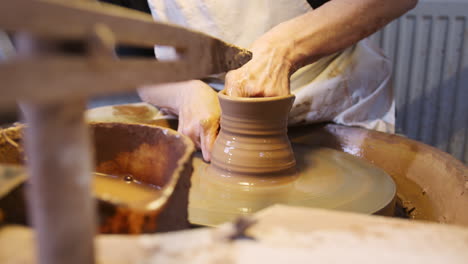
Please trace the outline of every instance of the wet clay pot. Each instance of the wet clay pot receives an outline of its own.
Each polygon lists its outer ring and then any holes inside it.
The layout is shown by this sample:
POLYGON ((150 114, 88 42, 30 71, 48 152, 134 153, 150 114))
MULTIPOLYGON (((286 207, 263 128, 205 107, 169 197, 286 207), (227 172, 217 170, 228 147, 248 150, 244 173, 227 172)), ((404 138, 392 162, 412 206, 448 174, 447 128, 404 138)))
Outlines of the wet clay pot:
POLYGON ((290 172, 294 172, 296 161, 287 134, 288 115, 294 101, 294 95, 278 97, 256 98, 244 98, 227 96, 223 90, 218 94, 222 112, 220 124, 221 129, 213 147, 211 164, 212 170, 225 176, 238 175, 283 175, 290 172))

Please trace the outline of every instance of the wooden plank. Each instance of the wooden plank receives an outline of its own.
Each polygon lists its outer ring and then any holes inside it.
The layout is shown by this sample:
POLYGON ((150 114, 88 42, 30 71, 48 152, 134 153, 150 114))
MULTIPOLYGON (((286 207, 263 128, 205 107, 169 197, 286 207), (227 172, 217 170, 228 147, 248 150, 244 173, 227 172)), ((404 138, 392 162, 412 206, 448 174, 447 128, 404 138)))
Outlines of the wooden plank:
POLYGON ((91 1, 36 0, 17 0, 13 1, 0 1, 0 28, 13 31, 23 31, 53 37, 59 37, 71 39, 84 39, 97 24, 106 24, 115 35, 118 43, 151 47, 156 44, 183 48, 193 44, 189 41, 200 42, 209 42, 212 38, 206 35, 174 25, 154 22, 151 16, 145 13, 113 5, 91 1))
POLYGON ((248 61, 252 57, 249 52, 238 53, 237 48, 223 45, 215 46, 211 48, 204 48, 197 51, 190 51, 195 55, 175 61, 160 62, 150 58, 134 58, 116 59, 109 56, 98 56, 95 51, 89 56, 33 56, 29 58, 19 58, 0 65, 0 81, 2 79, 0 103, 0 109, 12 108, 17 100, 33 99, 37 102, 44 102, 57 101, 69 97, 86 97, 133 90, 142 85, 181 81, 201 78, 211 74, 224 72, 239 67, 248 61))
MULTIPOLYGON (((465 264, 468 257, 468 229, 463 227, 383 217, 372 216, 309 208, 298 208, 283 206, 275 206, 258 213, 255 217, 258 221, 247 230, 247 235, 253 236, 256 240, 240 239, 235 240, 229 239, 236 230, 236 225, 227 224, 218 228, 202 228, 162 234, 138 236, 118 235, 101 235, 97 237, 98 257, 99 263, 107 264, 158 263, 217 263, 248 264, 267 263, 271 264, 282 263, 358 263, 363 264, 386 263, 423 263, 427 264, 452 263, 465 264)), ((34 256, 31 252, 32 230, 16 227, 7 227, 0 230, 0 261, 13 264, 34 263, 34 256), (20 249, 23 254, 16 254, 20 249)))
POLYGON ((92 96, 124 91, 134 90, 140 85, 184 80, 198 78, 210 72, 210 65, 202 64, 196 67, 184 62, 159 62, 155 60, 145 59, 107 60, 95 61, 79 57, 71 58, 59 57, 55 58, 43 59, 38 58, 4 64, 0 64, 0 80, 2 80, 0 102, 0 108, 14 107, 16 100, 23 100, 32 99, 37 102, 45 102, 56 101, 67 98, 92 96))
POLYGON ((155 22, 151 16, 145 13, 113 5, 91 1, 34 0, 17 0, 0 2, 0 28, 11 31, 21 31, 39 35, 43 37, 78 40, 87 39, 94 31, 97 25, 105 25, 115 37, 116 43, 130 45, 151 47, 155 45, 172 46, 179 52, 198 58, 204 58, 197 53, 209 53, 213 52, 218 55, 218 59, 223 58, 225 53, 234 54, 227 58, 231 60, 242 59, 233 55, 241 54, 250 56, 246 50, 233 46, 211 36, 175 25, 159 22, 155 22))

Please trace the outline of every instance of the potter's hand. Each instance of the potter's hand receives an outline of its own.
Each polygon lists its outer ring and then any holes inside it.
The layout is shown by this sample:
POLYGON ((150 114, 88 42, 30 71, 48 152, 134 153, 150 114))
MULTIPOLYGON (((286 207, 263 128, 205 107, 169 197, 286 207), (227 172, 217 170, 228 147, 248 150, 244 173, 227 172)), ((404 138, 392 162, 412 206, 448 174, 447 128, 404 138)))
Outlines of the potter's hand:
POLYGON ((142 100, 166 109, 179 116, 179 120, 178 131, 191 138, 197 147, 202 150, 204 160, 211 161, 211 151, 218 132, 221 111, 216 92, 204 82, 197 80, 182 82, 156 85, 145 87, 139 89, 139 94, 142 100))
POLYGON ((288 95, 290 92, 289 85, 289 81, 291 70, 291 64, 286 57, 287 48, 279 45, 270 45, 270 41, 265 37, 257 40, 252 47, 253 58, 246 64, 240 68, 229 72, 226 76, 225 87, 227 95, 231 96, 246 97, 268 97, 288 95))
POLYGON ((289 93, 289 77, 294 71, 323 57, 342 50, 352 45, 375 32, 391 21, 415 6, 418 0, 396 0, 392 1, 372 0, 332 0, 314 10, 279 24, 271 29, 257 40, 251 48, 253 55, 253 59, 239 69, 229 72, 226 77, 226 91, 228 95, 248 97, 261 96, 272 96, 285 95, 289 93))
POLYGON ((179 122, 178 131, 190 137, 197 146, 202 149, 203 157, 206 161, 211 161, 211 153, 214 142, 218 133, 219 123, 221 111, 217 95, 213 89, 203 82, 198 80, 189 81, 185 93, 182 97, 182 103, 179 109, 179 122))

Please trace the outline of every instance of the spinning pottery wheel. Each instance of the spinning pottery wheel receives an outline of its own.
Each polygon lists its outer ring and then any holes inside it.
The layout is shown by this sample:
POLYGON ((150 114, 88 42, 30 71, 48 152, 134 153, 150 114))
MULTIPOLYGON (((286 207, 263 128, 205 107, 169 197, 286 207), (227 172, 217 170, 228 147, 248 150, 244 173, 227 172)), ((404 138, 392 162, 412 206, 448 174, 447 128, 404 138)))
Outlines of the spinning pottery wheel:
MULTIPOLYGON (((391 177, 382 170, 363 160, 333 149, 297 143, 291 145, 287 136, 287 116, 294 99, 293 95, 279 98, 232 98, 220 93, 219 97, 223 113, 221 123, 221 129, 213 150, 211 164, 203 161, 200 153, 195 155, 193 165, 192 184, 189 201, 189 220, 192 224, 212 226, 233 220, 240 216, 249 215, 274 204, 283 204, 307 207, 332 209, 370 214, 392 215, 395 203, 396 187, 391 177)), ((128 106, 124 115, 121 110, 122 106, 102 108, 90 111, 92 119, 98 121, 117 119, 124 121, 123 117, 133 112, 141 112, 145 105, 137 104, 132 107, 128 106)), ((154 123, 158 120, 168 122, 156 112, 146 119, 138 122, 154 123)), ((151 107, 147 107, 147 114, 151 113, 151 107)))
POLYGON ((189 219, 192 224, 213 226, 233 220, 242 215, 249 215, 274 204, 283 204, 307 207, 333 209, 371 214, 378 213, 392 215, 396 188, 392 178, 382 170, 364 161, 345 153, 328 148, 320 148, 297 144, 290 145, 287 135, 287 116, 294 100, 293 95, 283 97, 261 98, 232 98, 220 92, 219 97, 222 110, 221 130, 213 148, 211 164, 204 163, 199 154, 194 160, 194 172, 192 176, 192 187, 190 192, 189 219))
POLYGON ((274 177, 264 180, 248 177, 233 179, 220 176, 209 172, 209 166, 203 162, 200 154, 194 158, 194 172, 192 176, 192 188, 190 192, 189 219, 191 223, 212 226, 233 220, 240 216, 252 214, 267 207, 277 204, 283 204, 307 207, 332 209, 370 214, 376 214, 393 215, 394 200, 396 193, 396 186, 390 176, 380 169, 348 154, 327 148, 314 148, 298 145, 292 145, 297 158, 306 161, 297 166, 298 175, 292 177, 289 181, 285 179, 276 182, 274 177))
MULTIPOLYGON (((390 175, 396 186, 396 205, 398 210, 404 210, 407 217, 412 219, 463 225, 468 225, 468 212, 466 208, 468 201, 467 185, 468 179, 468 170, 462 163, 451 156, 437 149, 416 141, 411 140, 401 136, 371 131, 365 129, 329 124, 313 125, 289 128, 288 135, 293 147, 297 146, 300 152, 305 147, 311 154, 315 151, 332 153, 339 152, 337 156, 346 159, 353 159, 356 165, 364 163, 367 168, 372 168, 390 175)), ((135 104, 120 106, 109 106, 89 110, 87 114, 88 120, 97 122, 117 120, 124 123, 131 123, 135 122, 177 128, 177 122, 169 117, 163 116, 153 107, 147 104, 135 104), (136 121, 129 115, 133 112, 145 113, 145 117, 136 121), (122 106, 127 110, 122 112, 122 106)), ((196 153, 193 161, 194 171, 192 178, 192 190, 198 189, 196 181, 197 177, 204 177, 202 180, 206 181, 205 176, 196 171, 209 166, 201 158, 201 153, 196 153)), ((190 200, 189 216, 193 221, 193 214, 196 209, 190 200)), ((301 169, 302 159, 296 158, 297 166, 301 169)), ((386 208, 392 210, 393 201, 386 208)), ((388 215, 387 211, 376 213, 388 215)), ((373 191, 382 192, 381 188, 373 191)), ((191 193, 191 200, 195 193, 191 193)), ((227 190, 223 194, 228 195, 227 190)))

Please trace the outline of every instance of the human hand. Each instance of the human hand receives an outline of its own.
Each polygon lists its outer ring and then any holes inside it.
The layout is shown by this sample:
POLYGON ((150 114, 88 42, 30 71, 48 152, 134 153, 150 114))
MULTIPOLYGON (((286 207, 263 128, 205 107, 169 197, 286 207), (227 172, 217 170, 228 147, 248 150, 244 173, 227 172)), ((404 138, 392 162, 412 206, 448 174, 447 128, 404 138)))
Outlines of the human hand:
POLYGON ((266 35, 256 41, 251 48, 253 54, 253 58, 243 66, 238 69, 228 72, 226 76, 225 83, 226 94, 230 96, 245 97, 268 97, 288 95, 290 92, 289 81, 292 69, 292 65, 287 58, 288 51, 288 47, 284 45, 275 45, 266 35))
POLYGON ((179 120, 178 131, 192 139, 196 146, 202 150, 203 157, 205 161, 210 161, 212 148, 218 133, 221 110, 217 94, 212 88, 200 80, 188 81, 182 99, 182 103, 179 108, 179 120))
POLYGON ((211 152, 213 145, 218 133, 221 111, 218 99, 217 94, 212 88, 203 82, 198 80, 192 80, 183 82, 163 84, 143 88, 139 90, 140 97, 147 102, 168 109, 179 117, 178 132, 187 136, 193 141, 197 148, 201 150, 205 161, 211 161, 211 152))

